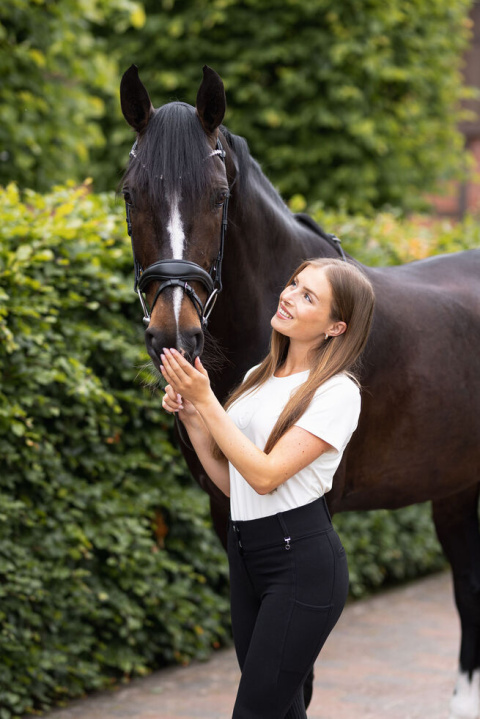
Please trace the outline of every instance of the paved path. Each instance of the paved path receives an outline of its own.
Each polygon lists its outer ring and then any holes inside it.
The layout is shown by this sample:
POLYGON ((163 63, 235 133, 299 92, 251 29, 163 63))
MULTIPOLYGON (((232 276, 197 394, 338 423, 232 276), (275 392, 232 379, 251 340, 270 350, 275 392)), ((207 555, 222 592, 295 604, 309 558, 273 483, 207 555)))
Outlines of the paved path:
MULTIPOLYGON (((441 573, 365 600, 348 604, 316 664, 314 696, 308 713, 310 719, 447 719, 449 701, 455 679, 459 641, 459 622, 454 608, 450 573, 441 573)), ((71 703, 68 708, 50 713, 46 719, 228 719, 231 715, 239 675, 233 650, 220 650, 206 663, 195 663, 186 668, 177 667, 159 671, 146 678, 133 681, 128 687, 71 703)))

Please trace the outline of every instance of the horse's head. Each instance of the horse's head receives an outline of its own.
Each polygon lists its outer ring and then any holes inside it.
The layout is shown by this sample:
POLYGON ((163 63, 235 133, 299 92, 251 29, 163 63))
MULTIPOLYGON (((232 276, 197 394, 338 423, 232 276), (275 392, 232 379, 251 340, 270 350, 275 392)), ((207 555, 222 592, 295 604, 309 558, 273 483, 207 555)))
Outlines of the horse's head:
POLYGON ((131 234, 135 264, 136 286, 145 314, 147 351, 158 369, 162 347, 175 347, 192 360, 202 353, 206 320, 221 287, 221 265, 229 190, 235 171, 219 137, 219 127, 223 119, 226 107, 224 86, 219 75, 205 65, 195 107, 181 102, 173 102, 156 109, 152 105, 147 91, 139 78, 137 68, 132 65, 123 76, 120 90, 122 111, 127 121, 138 133, 123 181, 123 191, 127 207, 127 220, 131 234))

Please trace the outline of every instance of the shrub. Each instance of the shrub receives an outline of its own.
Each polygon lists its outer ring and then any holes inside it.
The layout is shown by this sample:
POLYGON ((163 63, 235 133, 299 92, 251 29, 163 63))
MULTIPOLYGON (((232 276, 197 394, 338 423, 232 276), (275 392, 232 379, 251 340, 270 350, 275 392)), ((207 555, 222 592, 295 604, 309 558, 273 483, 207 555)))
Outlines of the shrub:
MULTIPOLYGON (((373 217, 366 217, 362 215, 351 215, 344 211, 332 211, 317 203, 310 208, 311 214, 318 223, 341 238, 344 248, 350 255, 364 264, 372 266, 397 265, 426 258, 434 255, 478 248, 480 244, 480 228, 477 216, 471 215, 466 216, 462 223, 447 219, 436 219, 420 215, 402 219, 397 211, 379 213, 373 217)), ((306 201, 298 195, 291 204, 294 209, 303 207, 306 201)))
POLYGON ((430 514, 430 507, 428 503, 403 508, 395 511, 377 510, 366 512, 350 512, 333 516, 333 523, 340 536, 348 558, 350 581, 349 589, 351 597, 360 598, 378 588, 421 576, 446 567, 446 561, 435 534, 430 514))
MULTIPOLYGON (((271 180, 287 199, 300 191, 311 201, 320 199, 330 207, 347 206, 350 211, 369 212, 389 205, 409 210, 425 205, 424 192, 436 189, 439 180, 460 175, 467 159, 458 127, 460 99, 473 95, 462 87, 460 68, 462 54, 469 41, 471 1, 463 0, 409 0, 398 3, 311 0, 302 3, 297 0, 226 0, 182 2, 143 0, 147 20, 141 28, 128 28, 124 34, 111 33, 107 41, 123 72, 134 61, 156 107, 175 99, 194 104, 204 63, 218 71, 226 83, 228 110, 225 122, 232 132, 246 136, 254 156, 265 168, 271 180)), ((112 171, 112 147, 117 146, 119 158, 127 156, 131 136, 110 97, 106 100, 109 111, 100 124, 110 142, 98 151, 98 171, 94 180, 103 184, 112 171)))
POLYGON ((140 386, 145 360, 137 303, 131 288, 131 258, 123 218, 108 198, 88 194, 88 186, 59 188, 45 197, 26 191, 23 203, 14 185, 1 192, 0 299, 0 480, 0 651, 2 667, 0 682, 0 718, 6 719, 115 682, 169 662, 207 656, 213 646, 228 640, 228 603, 226 597, 226 562, 209 523, 207 498, 191 481, 179 451, 172 446, 171 420, 160 408, 159 399, 140 386))

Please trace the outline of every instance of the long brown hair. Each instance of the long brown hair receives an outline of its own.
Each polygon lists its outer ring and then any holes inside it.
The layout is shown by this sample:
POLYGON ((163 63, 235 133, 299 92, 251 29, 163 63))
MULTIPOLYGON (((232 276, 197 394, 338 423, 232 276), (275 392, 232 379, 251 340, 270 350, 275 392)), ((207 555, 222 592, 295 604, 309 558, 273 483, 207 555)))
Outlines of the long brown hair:
MULTIPOLYGON (((346 372, 355 380, 355 366, 365 346, 371 325, 375 300, 373 288, 367 277, 353 264, 340 260, 327 258, 305 260, 292 275, 286 286, 292 283, 295 277, 309 265, 324 269, 332 290, 332 297, 330 317, 332 322, 346 322, 347 330, 342 334, 319 340, 318 345, 310 350, 309 362, 311 369, 308 378, 292 395, 277 420, 265 445, 264 452, 268 454, 279 440, 305 412, 313 398, 317 389, 326 381, 338 373, 346 372)), ((239 397, 262 385, 279 369, 286 360, 290 339, 273 328, 271 337, 269 353, 258 367, 238 386, 231 392, 224 405, 224 409, 228 409, 239 397)), ((224 456, 219 447, 215 443, 211 451, 217 459, 224 456)))

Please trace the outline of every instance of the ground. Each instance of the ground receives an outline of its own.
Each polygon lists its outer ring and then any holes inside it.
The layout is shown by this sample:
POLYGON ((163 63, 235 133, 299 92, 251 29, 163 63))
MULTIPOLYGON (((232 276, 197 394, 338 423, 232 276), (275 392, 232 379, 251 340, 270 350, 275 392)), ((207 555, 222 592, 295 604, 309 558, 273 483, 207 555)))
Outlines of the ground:
MULTIPOLYGON (((451 574, 443 572, 360 601, 349 602, 316 663, 314 696, 308 714, 311 719, 447 719, 449 702, 456 676, 460 632, 458 616, 454 607, 451 574)), ((156 672, 147 678, 134 681, 127 687, 110 693, 103 693, 72 703, 68 708, 47 714, 46 719, 227 719, 231 716, 239 675, 234 650, 220 650, 206 663, 195 663, 186 668, 176 667, 156 672)))

